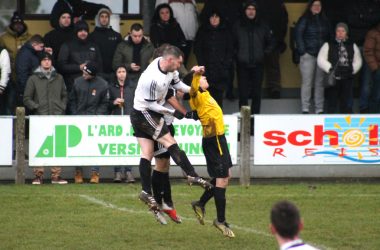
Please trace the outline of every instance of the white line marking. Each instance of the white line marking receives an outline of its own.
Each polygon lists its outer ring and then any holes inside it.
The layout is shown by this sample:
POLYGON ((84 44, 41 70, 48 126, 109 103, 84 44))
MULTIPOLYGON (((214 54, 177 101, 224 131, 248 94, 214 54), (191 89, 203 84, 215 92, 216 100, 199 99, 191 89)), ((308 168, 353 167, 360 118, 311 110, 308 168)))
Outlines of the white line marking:
MULTIPOLYGON (((78 196, 92 203, 94 203, 102 206, 108 208, 114 209, 120 211, 138 214, 145 214, 149 213, 150 215, 150 212, 138 211, 137 210, 120 207, 117 206, 113 204, 96 198, 88 195, 82 195, 84 194, 78 195, 78 196)), ((230 224, 231 228, 234 228, 242 231, 259 235, 267 237, 272 237, 274 236, 270 234, 262 231, 251 228, 244 227, 232 224, 230 224)), ((333 250, 333 248, 311 242, 309 242, 310 244, 315 246, 321 249, 332 250, 333 250)), ((194 221, 198 222, 196 219, 183 217, 181 215, 181 219, 184 220, 190 221, 194 221)), ((212 224, 212 221, 206 220, 204 221, 208 223, 208 224, 212 224)), ((133 196, 136 197, 136 195, 133 196)))

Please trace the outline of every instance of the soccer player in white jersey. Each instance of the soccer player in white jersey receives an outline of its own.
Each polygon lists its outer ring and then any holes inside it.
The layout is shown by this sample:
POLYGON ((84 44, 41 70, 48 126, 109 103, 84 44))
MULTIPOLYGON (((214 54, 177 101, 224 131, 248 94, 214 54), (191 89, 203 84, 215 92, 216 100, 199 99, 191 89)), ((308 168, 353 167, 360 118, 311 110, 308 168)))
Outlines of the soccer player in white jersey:
MULTIPOLYGON (((187 175, 189 183, 196 183, 207 189, 211 188, 214 186, 198 176, 188 159, 184 151, 181 150, 172 135, 170 135, 168 127, 164 120, 164 114, 170 114, 177 118, 181 119, 185 116, 182 112, 164 107, 169 86, 188 94, 191 88, 179 80, 178 70, 183 60, 181 51, 172 45, 163 51, 163 55, 153 60, 140 77, 135 93, 134 106, 130 116, 135 135, 141 148, 141 157, 139 167, 142 189, 139 198, 148 205, 151 211, 158 215, 160 210, 155 200, 152 195, 151 182, 151 161, 153 157, 154 149, 154 141, 158 141, 166 148, 176 164, 180 166, 187 175)), ((202 73, 205 69, 196 65, 192 70, 202 73)))
POLYGON ((271 210, 271 219, 270 230, 275 236, 281 250, 319 250, 303 242, 299 237, 299 232, 303 229, 303 225, 298 208, 292 203, 288 201, 280 201, 273 206, 271 210))

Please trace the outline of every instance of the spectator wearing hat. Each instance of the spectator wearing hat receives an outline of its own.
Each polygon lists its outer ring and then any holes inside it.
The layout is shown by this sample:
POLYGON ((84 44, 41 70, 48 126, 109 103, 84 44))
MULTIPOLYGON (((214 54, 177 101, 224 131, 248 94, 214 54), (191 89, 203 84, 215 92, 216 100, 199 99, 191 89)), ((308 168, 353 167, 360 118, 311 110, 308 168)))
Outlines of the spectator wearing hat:
POLYGON ((210 85, 209 89, 208 89, 211 95, 217 102, 220 107, 223 108, 223 101, 224 93, 228 85, 228 81, 230 80, 230 75, 229 73, 233 63, 233 54, 234 52, 232 35, 219 11, 216 9, 208 12, 209 21, 201 26, 197 33, 194 46, 194 52, 196 56, 198 65, 204 65, 206 70, 205 73, 210 85))
POLYGON ((49 31, 44 37, 44 42, 46 47, 51 47, 53 51, 53 64, 56 65, 60 49, 63 43, 68 42, 73 40, 75 36, 74 29, 72 21, 72 14, 68 11, 63 10, 57 17, 57 18, 52 21, 53 30, 49 31))
POLYGON ((28 32, 28 28, 23 19, 18 13, 19 12, 14 12, 9 25, 6 29, 4 33, 0 35, 0 46, 6 49, 9 54, 10 58, 11 66, 11 77, 5 94, 6 109, 8 114, 14 114, 15 110, 14 110, 16 102, 15 103, 17 85, 16 78, 16 73, 15 66, 16 56, 18 52, 24 44, 28 41, 31 36, 28 32))
MULTIPOLYGON (((28 79, 26 85, 23 100, 25 105, 33 115, 63 115, 65 112, 67 101, 67 93, 63 78, 60 74, 58 74, 52 64, 52 54, 43 51, 39 56, 39 65, 28 79)), ((62 169, 59 167, 51 167, 51 184, 67 184, 67 181, 61 178, 62 169)), ((35 176, 31 184, 43 184, 44 167, 33 168, 35 176)))
POLYGON ((336 84, 326 90, 327 108, 327 113, 338 113, 349 114, 353 112, 352 108, 353 92, 354 76, 360 69, 362 65, 362 58, 358 46, 348 38, 348 26, 344 23, 337 23, 335 31, 335 38, 333 41, 324 43, 319 52, 317 60, 319 66, 323 71, 327 73, 335 71, 336 84))
POLYGON ((264 67, 263 65, 265 55, 269 54, 274 49, 275 43, 269 26, 259 18, 259 9, 256 2, 257 1, 249 0, 244 3, 244 13, 241 19, 236 22, 233 29, 234 34, 236 54, 239 95, 239 107, 247 105, 249 97, 252 97, 251 110, 252 114, 259 114, 261 106, 261 96, 263 76, 264 67))
MULTIPOLYGON (((89 61, 83 67, 82 74, 83 75, 75 79, 72 90, 69 96, 69 105, 72 115, 108 115, 109 101, 108 83, 101 77, 97 76, 98 72, 97 65, 95 62, 89 61)), ((91 171, 91 178, 90 182, 95 184, 99 183, 99 167, 92 167, 91 171)), ((77 168, 75 175, 75 183, 83 183, 83 173, 82 168, 77 168)))
POLYGON ((112 62, 115 51, 117 46, 122 40, 121 34, 113 30, 113 29, 110 25, 110 17, 112 14, 110 10, 106 8, 103 8, 99 10, 98 14, 95 18, 96 26, 93 32, 89 35, 89 39, 93 42, 97 44, 100 50, 102 56, 103 68, 102 77, 108 82, 110 82, 111 78, 114 74, 112 67, 112 62))
POLYGON ((72 41, 66 42, 62 45, 58 57, 58 63, 57 63, 59 71, 64 77, 68 93, 70 93, 72 87, 75 79, 83 74, 84 66, 91 60, 96 66, 98 72, 102 72, 102 59, 100 51, 98 46, 93 42, 88 39, 89 32, 89 28, 88 24, 84 21, 79 21, 75 24, 74 29, 75 36, 72 41))
POLYGON ((41 35, 36 34, 31 37, 28 42, 24 44, 18 53, 16 57, 17 90, 16 91, 16 101, 17 105, 23 106, 23 96, 27 80, 33 73, 36 68, 40 65, 39 58, 39 53, 44 51, 48 52, 52 52, 51 48, 45 48, 44 45, 43 39, 41 35))

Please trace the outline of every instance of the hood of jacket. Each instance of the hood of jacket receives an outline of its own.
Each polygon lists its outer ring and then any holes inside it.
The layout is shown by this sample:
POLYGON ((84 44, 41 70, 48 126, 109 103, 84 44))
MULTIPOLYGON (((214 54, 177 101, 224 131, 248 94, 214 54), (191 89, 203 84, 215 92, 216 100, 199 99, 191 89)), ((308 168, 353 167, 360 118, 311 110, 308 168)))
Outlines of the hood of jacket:
POLYGON ((112 13, 109 9, 105 8, 100 8, 96 16, 95 17, 95 26, 101 28, 110 28, 110 22, 112 13), (109 17, 108 23, 106 27, 101 26, 100 23, 99 18, 101 13, 105 13, 104 12, 108 13, 109 17))
MULTIPOLYGON (((35 75, 42 79, 44 78, 47 79, 46 75, 43 72, 41 68, 41 66, 38 66, 33 73, 35 75)), ((56 78, 54 77, 58 74, 57 73, 56 69, 52 66, 51 73, 51 79, 54 78, 56 78)))

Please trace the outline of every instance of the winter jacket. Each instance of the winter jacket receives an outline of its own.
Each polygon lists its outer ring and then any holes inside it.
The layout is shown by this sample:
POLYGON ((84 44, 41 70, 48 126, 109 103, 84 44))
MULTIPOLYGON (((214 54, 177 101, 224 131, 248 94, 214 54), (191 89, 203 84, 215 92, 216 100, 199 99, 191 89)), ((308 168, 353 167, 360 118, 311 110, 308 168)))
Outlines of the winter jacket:
POLYGON ((362 60, 361 56, 360 51, 356 44, 355 44, 349 40, 343 42, 339 42, 335 40, 331 42, 326 42, 321 48, 317 59, 317 63, 320 68, 327 73, 332 71, 336 67, 335 74, 336 79, 351 79, 360 69, 362 65, 362 60), (342 65, 339 55, 340 46, 344 46, 346 48, 347 54, 348 65, 346 66, 342 65))
POLYGON ((103 65, 102 64, 103 70, 103 72, 109 74, 113 72, 112 67, 112 62, 115 51, 117 46, 122 40, 121 34, 113 30, 112 27, 95 27, 94 31, 89 35, 89 39, 95 43, 99 48, 101 53, 103 65))
POLYGON ((110 102, 109 100, 111 113, 113 115, 121 115, 122 113, 121 107, 117 105, 112 104, 117 98, 121 98, 121 93, 123 93, 124 104, 123 107, 123 114, 128 116, 131 112, 133 108, 133 103, 134 93, 135 89, 130 87, 130 81, 127 79, 124 86, 120 86, 120 85, 116 80, 115 82, 117 83, 110 84, 109 88, 110 102))
POLYGON ((18 53, 16 58, 17 90, 18 94, 22 95, 24 92, 27 80, 32 75, 35 70, 39 65, 40 64, 38 56, 39 52, 35 50, 34 49, 30 43, 29 42, 23 45, 23 46, 18 53))
POLYGON ((109 102, 108 83, 101 77, 97 76, 89 80, 85 80, 82 76, 75 79, 74 83, 73 88, 70 94, 69 101, 70 112, 74 115, 107 115, 108 113, 109 102))
POLYGON ((258 8, 258 12, 260 15, 259 17, 268 24, 270 28, 273 32, 274 39, 276 40, 276 49, 283 51, 286 49, 285 38, 287 32, 288 24, 288 13, 285 5, 283 0, 257 0, 258 8))
POLYGON ((6 27, 5 31, 0 37, 0 46, 6 48, 9 54, 11 63, 12 79, 13 82, 16 82, 16 75, 15 66, 16 56, 19 50, 29 39, 31 36, 28 32, 28 28, 22 35, 18 36, 16 35, 18 34, 14 31, 8 26, 9 27, 6 27))
POLYGON ((366 36, 364 46, 364 57, 369 67, 372 71, 377 71, 380 67, 380 23, 377 27, 369 31, 366 36))
POLYGON ((198 32, 196 38, 194 45, 194 51, 199 65, 205 66, 206 70, 206 75, 211 83, 210 79, 218 79, 221 77, 228 78, 229 74, 229 70, 231 69, 233 61, 233 55, 234 51, 233 46, 233 41, 231 33, 223 21, 217 28, 213 27, 209 24, 201 27, 198 32))
POLYGON ((350 0, 345 2, 344 7, 344 12, 347 19, 346 22, 349 27, 349 35, 351 40, 359 46, 363 46, 364 41, 366 34, 369 30, 380 22, 380 0, 350 0))
POLYGON ((8 84, 9 78, 11 71, 10 58, 8 53, 6 49, 1 47, 0 48, 0 91, 3 92, 7 86, 8 84))
POLYGON ((298 51, 301 56, 307 53, 311 55, 316 57, 319 51, 323 44, 331 39, 331 27, 327 19, 322 17, 321 15, 313 15, 309 16, 302 16, 298 21, 295 28, 295 38, 296 46, 298 51))
POLYGON ((67 102, 67 93, 64 81, 62 76, 56 72, 56 70, 52 67, 51 76, 49 80, 43 72, 39 66, 34 72, 32 76, 30 76, 27 82, 23 98, 24 104, 34 115, 62 115, 65 113, 67 102))
POLYGON ((235 39, 234 46, 237 51, 237 62, 240 66, 249 67, 254 67, 259 64, 262 64, 264 59, 264 55, 269 53, 273 50, 275 45, 275 41, 273 38, 272 33, 268 25, 257 18, 253 20, 249 20, 245 17, 236 22, 233 29, 234 34, 233 37, 235 39))
POLYGON ((156 9, 152 21, 150 29, 150 39, 155 48, 160 46, 165 43, 170 44, 182 49, 186 46, 186 39, 184 34, 179 24, 174 17, 173 10, 169 5, 165 4, 161 4, 156 9), (159 15, 159 11, 163 6, 169 8, 170 14, 170 18, 168 23, 161 22, 159 15))
POLYGON ((156 0, 156 7, 163 3, 169 3, 169 4, 173 11, 174 17, 179 24, 185 36, 186 40, 194 40, 196 33, 198 29, 198 18, 195 0, 191 0, 186 2, 182 2, 182 0, 156 0))
POLYGON ((114 71, 121 65, 125 65, 127 69, 128 73, 128 78, 133 82, 135 82, 131 84, 137 84, 137 81, 141 74, 148 66, 153 54, 154 48, 152 44, 143 37, 142 43, 143 43, 140 53, 140 66, 141 68, 139 72, 132 71, 130 65, 133 61, 133 46, 132 41, 130 37, 128 37, 127 40, 122 41, 117 47, 114 56, 112 64, 114 71))
POLYGON ((232 29, 232 28, 235 23, 241 16, 241 11, 243 4, 244 0, 209 0, 205 1, 204 6, 200 15, 200 18, 202 25, 205 24, 209 23, 209 13, 213 11, 217 10, 220 14, 225 20, 228 28, 232 29))
POLYGON ((75 37, 75 35, 74 30, 72 26, 65 28, 58 27, 50 31, 46 34, 45 33, 44 39, 45 47, 51 47, 53 51, 53 55, 54 61, 52 62, 56 65, 58 58, 59 52, 62 45, 63 44, 67 42, 72 41, 75 37))
POLYGON ((58 62, 59 72, 64 76, 66 84, 69 92, 74 82, 74 79, 82 75, 82 71, 80 69, 80 65, 87 62, 92 61, 96 63, 98 68, 98 72, 102 72, 102 60, 100 51, 97 45, 88 39, 84 41, 79 39, 76 37, 72 41, 64 43, 61 47, 60 52, 58 56, 58 62))

